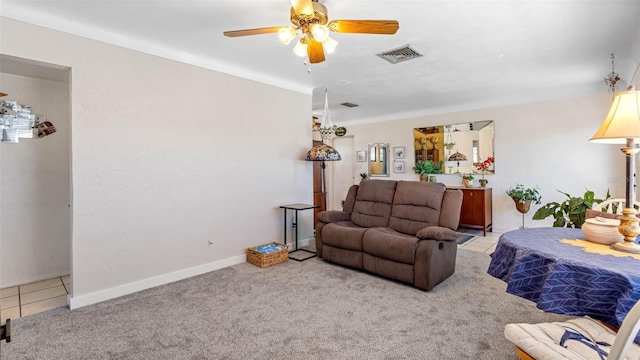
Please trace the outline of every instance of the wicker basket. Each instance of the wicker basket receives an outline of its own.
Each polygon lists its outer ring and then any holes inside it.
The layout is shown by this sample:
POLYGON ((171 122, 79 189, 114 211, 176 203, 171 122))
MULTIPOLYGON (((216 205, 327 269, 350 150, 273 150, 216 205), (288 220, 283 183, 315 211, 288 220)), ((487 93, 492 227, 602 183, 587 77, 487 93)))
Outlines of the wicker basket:
POLYGON ((289 260, 288 253, 289 245, 279 244, 281 243, 272 242, 277 246, 285 246, 286 248, 281 250, 275 251, 271 253, 265 254, 260 252, 256 250, 259 246, 270 245, 268 244, 260 245, 255 247, 247 248, 247 262, 263 268, 287 261, 289 260))

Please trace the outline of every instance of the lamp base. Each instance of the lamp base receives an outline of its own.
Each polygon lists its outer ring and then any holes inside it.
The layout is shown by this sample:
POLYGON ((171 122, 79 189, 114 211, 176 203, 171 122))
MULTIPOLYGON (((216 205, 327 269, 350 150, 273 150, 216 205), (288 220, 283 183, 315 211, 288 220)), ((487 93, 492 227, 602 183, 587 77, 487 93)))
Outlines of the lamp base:
POLYGON ((635 242, 631 242, 623 241, 625 242, 615 243, 611 245, 611 248, 615 250, 629 253, 640 254, 640 245, 633 243, 635 242))
POLYGON ((611 248, 615 250, 632 253, 640 254, 640 245, 636 244, 635 241, 636 237, 640 234, 640 227, 639 225, 640 219, 635 216, 637 213, 634 208, 623 208, 623 216, 619 217, 620 223, 618 230, 624 237, 624 242, 612 244, 611 248))

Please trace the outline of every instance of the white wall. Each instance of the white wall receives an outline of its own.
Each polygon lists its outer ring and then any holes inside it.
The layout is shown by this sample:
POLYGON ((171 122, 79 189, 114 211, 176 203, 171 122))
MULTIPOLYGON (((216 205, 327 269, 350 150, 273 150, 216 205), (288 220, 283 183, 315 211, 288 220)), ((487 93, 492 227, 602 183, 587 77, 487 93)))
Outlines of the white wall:
MULTIPOLYGON (((599 127, 607 113, 611 100, 611 95, 606 93, 578 98, 531 104, 452 113, 415 118, 348 126, 349 133, 354 135, 355 150, 366 149, 369 142, 389 142, 391 147, 404 146, 409 150, 413 149, 413 128, 488 120, 495 120, 495 163, 496 175, 486 175, 493 192, 493 223, 495 231, 500 232, 516 229, 522 224, 521 214, 516 211, 513 202, 505 193, 510 186, 520 183, 530 186, 540 186, 542 205, 533 205, 531 210, 525 217, 525 227, 551 226, 551 220, 537 221, 531 220, 534 212, 547 202, 556 201, 560 202, 566 199, 557 189, 576 196, 582 196, 587 188, 596 192, 596 196, 605 196, 608 188, 615 197, 624 197, 625 185, 624 157, 617 146, 592 143, 588 141, 599 127)), ((410 170, 414 165, 412 151, 407 151, 404 174, 391 173, 390 179, 418 180, 418 176, 410 170)), ((448 185, 460 186, 461 178, 457 175, 437 175, 438 180, 448 185)), ((366 171, 366 163, 357 163, 355 173, 366 171)))
POLYGON ((0 287, 7 287, 69 274, 71 265, 70 256, 71 245, 70 224, 70 130, 69 87, 67 83, 63 83, 0 73, 0 81, 2 91, 9 94, 4 100, 13 100, 25 105, 32 105, 32 113, 43 115, 56 126, 57 132, 41 139, 20 139, 19 144, 0 143, 0 180, 3 184, 0 188, 0 227, 1 231, 0 254, 0 287))
MULTIPOLYGON (((246 248, 270 241, 282 241, 282 212, 279 205, 312 201, 312 166, 302 159, 311 145, 311 94, 302 94, 43 28, 4 18, 1 23, 2 52, 14 56, 71 67, 72 167, 73 196, 72 211, 72 307, 77 307, 244 261, 246 248)), ((301 221, 312 222, 312 212, 301 213, 301 221)), ((300 238, 310 237, 311 226, 303 226, 307 231, 300 238)))

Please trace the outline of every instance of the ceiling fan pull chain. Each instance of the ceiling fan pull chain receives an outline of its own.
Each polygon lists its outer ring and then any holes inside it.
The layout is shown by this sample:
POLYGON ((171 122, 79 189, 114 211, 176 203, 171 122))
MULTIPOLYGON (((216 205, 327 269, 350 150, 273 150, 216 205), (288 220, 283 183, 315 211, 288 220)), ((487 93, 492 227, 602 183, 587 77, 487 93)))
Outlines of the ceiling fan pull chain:
POLYGON ((308 57, 306 57, 304 61, 304 65, 307 67, 307 71, 310 75, 311 71, 311 66, 310 61, 308 57))

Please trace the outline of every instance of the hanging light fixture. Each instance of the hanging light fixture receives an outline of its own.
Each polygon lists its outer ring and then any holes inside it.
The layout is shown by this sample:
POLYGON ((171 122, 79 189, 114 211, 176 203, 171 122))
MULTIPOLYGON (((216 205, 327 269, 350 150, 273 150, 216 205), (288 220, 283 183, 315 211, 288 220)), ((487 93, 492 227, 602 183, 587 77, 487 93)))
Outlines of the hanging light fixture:
POLYGON ((612 70, 604 80, 605 84, 610 87, 609 88, 609 93, 614 94, 616 93, 617 89, 618 89, 616 85, 617 83, 620 79, 619 74, 615 72, 615 57, 613 53, 610 55, 612 66, 612 70))
MULTIPOLYGON (((322 193, 326 192, 325 161, 338 161, 342 159, 339 152, 329 145, 329 141, 334 137, 336 126, 333 125, 329 112, 328 99, 328 89, 325 85, 325 100, 324 111, 321 120, 320 127, 316 129, 320 134, 322 138, 322 143, 311 148, 307 153, 305 160, 308 161, 321 161, 322 175, 322 193)), ((323 208, 326 208, 326 200, 323 208)))
POLYGON ((328 98, 328 89, 329 88, 325 87, 325 99, 324 110, 321 121, 320 128, 316 130, 320 133, 323 143, 327 144, 335 135, 335 130, 336 126, 333 125, 330 115, 329 111, 328 98))

